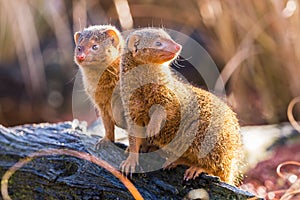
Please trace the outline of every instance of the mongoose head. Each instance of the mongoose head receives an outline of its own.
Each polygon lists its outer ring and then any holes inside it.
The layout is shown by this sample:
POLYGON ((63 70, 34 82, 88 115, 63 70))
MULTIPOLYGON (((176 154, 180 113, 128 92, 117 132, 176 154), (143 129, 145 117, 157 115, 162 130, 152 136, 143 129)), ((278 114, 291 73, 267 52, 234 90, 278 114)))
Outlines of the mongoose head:
POLYGON ((127 37, 125 50, 129 51, 132 55, 133 59, 134 59, 140 63, 144 64, 149 63, 160 64, 170 62, 177 57, 181 50, 181 45, 177 43, 171 38, 169 34, 162 29, 152 28, 145 28, 133 32, 127 37))
POLYGON ((82 67, 97 66, 101 67, 106 66, 111 63, 120 56, 121 49, 123 48, 123 40, 121 35, 119 31, 114 27, 110 25, 94 25, 96 26, 91 26, 87 28, 80 32, 76 32, 74 35, 74 40, 76 45, 75 50, 74 59, 77 64, 82 67))

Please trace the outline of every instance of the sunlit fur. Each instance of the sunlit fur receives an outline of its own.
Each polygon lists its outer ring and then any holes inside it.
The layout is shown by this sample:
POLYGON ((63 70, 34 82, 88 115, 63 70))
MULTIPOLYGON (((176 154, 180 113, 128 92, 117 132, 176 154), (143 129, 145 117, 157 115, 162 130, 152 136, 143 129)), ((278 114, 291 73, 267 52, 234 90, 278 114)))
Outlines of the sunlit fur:
MULTIPOLYGON (((165 63, 161 64, 164 60, 158 61, 167 50, 168 44, 165 48, 157 50, 153 47, 153 42, 158 40, 174 42, 163 29, 147 28, 132 33, 128 36, 125 47, 125 52, 122 56, 121 65, 121 91, 123 103, 128 103, 129 110, 125 112, 125 116, 130 118, 137 124, 141 126, 148 125, 147 130, 152 128, 156 129, 162 124, 151 124, 151 120, 161 118, 160 114, 149 116, 151 106, 158 104, 164 107, 166 114, 166 121, 161 128, 159 133, 153 137, 147 138, 148 142, 161 148, 165 147, 174 139, 177 134, 182 134, 184 139, 187 132, 178 132, 179 123, 183 123, 186 130, 193 126, 195 121, 199 121, 198 127, 192 142, 183 139, 174 144, 179 148, 173 149, 167 149, 167 155, 176 156, 180 148, 191 142, 190 146, 187 149, 174 164, 183 164, 191 167, 195 166, 203 169, 207 173, 218 176, 224 181, 233 184, 237 183, 238 170, 242 157, 242 144, 238 121, 235 114, 226 104, 211 93, 201 89, 182 82, 170 71, 169 62, 174 59, 179 52, 175 56, 165 63), (141 86, 131 94, 125 93, 138 83, 151 79, 152 83, 141 86), (200 149, 204 149, 213 147, 209 153, 203 157, 200 149), (188 118, 182 118, 182 116, 191 116, 188 118), (196 107, 194 107, 193 102, 196 102, 196 107), (131 76, 127 75, 132 72, 131 76)), ((134 137, 130 136, 133 141, 134 137)))
POLYGON ((115 124, 123 128, 127 127, 126 126, 124 121, 122 105, 118 88, 120 67, 119 69, 121 50, 124 43, 120 32, 114 27, 110 25, 97 25, 86 28, 81 32, 74 33, 74 39, 76 45, 74 59, 79 66, 80 72, 81 70, 85 90, 99 112, 103 122, 105 130, 105 135, 104 140, 114 141, 114 126, 115 124), (78 61, 77 56, 81 55, 83 52, 86 57, 83 61, 78 61), (97 50, 93 50, 93 45, 98 45, 97 50))

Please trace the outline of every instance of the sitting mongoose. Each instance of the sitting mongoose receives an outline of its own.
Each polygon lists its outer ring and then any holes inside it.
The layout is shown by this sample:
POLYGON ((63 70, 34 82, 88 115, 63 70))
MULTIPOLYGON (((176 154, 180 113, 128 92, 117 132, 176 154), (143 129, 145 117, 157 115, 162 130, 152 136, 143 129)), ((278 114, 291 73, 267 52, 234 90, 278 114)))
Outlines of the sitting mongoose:
POLYGON ((121 50, 123 47, 124 41, 119 31, 114 26, 108 25, 95 25, 84 29, 82 32, 76 32, 74 35, 74 40, 76 45, 74 59, 78 65, 82 74, 84 87, 86 92, 96 107, 102 119, 105 130, 105 135, 103 139, 98 141, 95 147, 99 147, 100 144, 105 141, 109 141, 114 142, 115 138, 114 131, 114 124, 125 129, 126 127, 120 95, 119 89, 120 61, 121 50))
POLYGON ((159 147, 168 155, 167 160, 163 167, 170 168, 180 164, 189 166, 185 173, 184 178, 186 180, 197 177, 202 171, 214 175, 219 176, 221 180, 231 184, 235 184, 237 180, 239 164, 242 158, 242 144, 238 121, 235 114, 226 104, 211 93, 184 82, 170 70, 169 63, 178 56, 181 50, 181 46, 171 39, 171 38, 163 29, 149 28, 145 28, 133 32, 127 37, 123 53, 121 59, 121 95, 127 123, 129 138, 129 147, 130 153, 128 157, 121 165, 122 171, 127 174, 135 171, 135 168, 139 161, 139 150, 142 139, 146 138, 148 143, 159 147))

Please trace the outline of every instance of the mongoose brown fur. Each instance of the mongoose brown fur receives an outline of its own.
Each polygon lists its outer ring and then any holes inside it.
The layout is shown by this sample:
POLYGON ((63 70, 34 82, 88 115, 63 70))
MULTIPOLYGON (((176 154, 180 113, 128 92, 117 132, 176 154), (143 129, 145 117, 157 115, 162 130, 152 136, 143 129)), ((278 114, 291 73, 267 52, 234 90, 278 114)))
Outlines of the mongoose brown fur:
POLYGON ((139 161, 139 150, 142 138, 146 138, 147 142, 164 150, 167 156, 167 160, 163 167, 168 168, 178 165, 185 165, 189 166, 184 175, 184 179, 191 179, 197 177, 202 171, 214 175, 219 176, 221 180, 231 184, 235 184, 239 173, 239 164, 242 158, 242 144, 238 121, 234 112, 221 100, 211 93, 183 82, 172 72, 169 66, 170 62, 177 57, 181 50, 181 46, 172 40, 170 36, 162 29, 150 28, 145 28, 133 32, 127 38, 121 60, 121 95, 125 113, 128 128, 130 153, 128 157, 122 164, 122 169, 125 173, 134 172, 135 168, 139 161))
POLYGON ((110 141, 114 142, 115 138, 114 129, 114 124, 122 128, 126 128, 126 123, 123 116, 123 111, 118 84, 119 83, 120 67, 119 68, 121 51, 123 47, 124 41, 119 31, 114 26, 108 25, 96 25, 86 28, 80 32, 76 32, 74 35, 74 40, 76 45, 74 59, 81 71, 83 79, 84 89, 98 110, 103 122, 105 130, 105 135, 103 139, 98 141, 97 145, 104 141, 110 141))

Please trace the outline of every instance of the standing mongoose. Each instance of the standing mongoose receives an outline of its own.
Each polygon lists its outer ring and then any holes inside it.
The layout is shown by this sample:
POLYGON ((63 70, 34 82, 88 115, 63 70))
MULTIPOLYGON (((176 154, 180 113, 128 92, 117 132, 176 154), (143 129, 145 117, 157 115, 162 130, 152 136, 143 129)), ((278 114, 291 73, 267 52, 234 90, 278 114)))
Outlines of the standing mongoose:
POLYGON ((84 29, 82 32, 76 32, 74 35, 74 40, 76 45, 74 59, 81 71, 83 79, 84 89, 98 110, 103 122, 105 130, 105 137, 97 142, 96 147, 104 141, 110 141, 114 142, 115 138, 114 131, 114 124, 122 128, 126 128, 126 124, 123 115, 123 111, 118 84, 119 82, 120 66, 119 68, 121 51, 124 41, 119 31, 114 27, 110 25, 95 25, 84 29))
POLYGON ((139 150, 142 139, 146 138, 147 142, 160 148, 166 153, 167 162, 162 167, 169 168, 179 165, 184 165, 189 166, 183 178, 187 180, 197 177, 202 171, 214 175, 219 176, 221 180, 233 184, 237 183, 237 178, 239 171, 238 167, 242 157, 242 144, 238 121, 235 114, 226 104, 211 93, 184 82, 176 75, 171 71, 169 63, 178 56, 181 50, 181 46, 172 40, 170 36, 162 29, 150 28, 144 28, 131 33, 127 38, 121 60, 121 95, 124 108, 129 137, 129 149, 130 153, 128 157, 120 166, 125 173, 134 172, 135 168, 139 161, 139 150))

